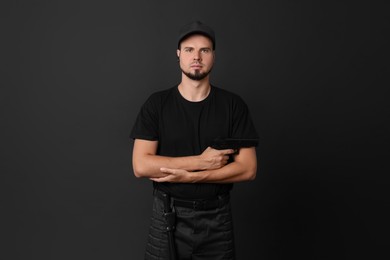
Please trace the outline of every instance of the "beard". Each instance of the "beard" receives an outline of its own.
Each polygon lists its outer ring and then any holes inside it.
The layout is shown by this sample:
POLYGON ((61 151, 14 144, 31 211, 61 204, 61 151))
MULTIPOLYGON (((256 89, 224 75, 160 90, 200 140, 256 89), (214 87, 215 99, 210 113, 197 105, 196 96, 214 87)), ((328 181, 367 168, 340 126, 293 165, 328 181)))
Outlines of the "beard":
POLYGON ((189 78, 192 80, 198 81, 202 80, 206 77, 208 76, 211 71, 211 69, 208 71, 201 73, 198 69, 197 71, 196 69, 194 73, 188 72, 187 72, 182 69, 183 74, 184 74, 189 78))

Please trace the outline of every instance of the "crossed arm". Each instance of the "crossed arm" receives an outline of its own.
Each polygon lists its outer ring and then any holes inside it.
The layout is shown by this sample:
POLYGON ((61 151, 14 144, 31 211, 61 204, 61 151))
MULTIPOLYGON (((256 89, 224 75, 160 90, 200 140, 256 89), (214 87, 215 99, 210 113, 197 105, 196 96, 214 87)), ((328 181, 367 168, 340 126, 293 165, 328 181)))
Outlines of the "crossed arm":
POLYGON ((158 145, 158 141, 152 141, 137 139, 134 141, 133 156, 133 168, 135 176, 147 178, 157 182, 201 183, 228 183, 252 180, 255 178, 257 169, 257 161, 255 148, 241 148, 238 154, 233 154, 234 161, 228 164, 229 155, 234 153, 233 149, 218 150, 208 147, 202 154, 194 156, 176 157, 169 157, 156 155, 158 145))

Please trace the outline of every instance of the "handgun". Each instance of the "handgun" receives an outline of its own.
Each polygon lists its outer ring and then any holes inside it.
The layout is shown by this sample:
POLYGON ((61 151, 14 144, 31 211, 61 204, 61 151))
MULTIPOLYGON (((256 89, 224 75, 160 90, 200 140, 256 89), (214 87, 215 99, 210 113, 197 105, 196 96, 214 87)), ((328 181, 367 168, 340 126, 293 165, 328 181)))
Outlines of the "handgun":
POLYGON ((212 142, 210 146, 215 149, 219 150, 228 149, 232 149, 236 150, 236 153, 238 153, 239 148, 256 147, 258 144, 258 139, 249 139, 229 138, 217 138, 212 141, 212 142))

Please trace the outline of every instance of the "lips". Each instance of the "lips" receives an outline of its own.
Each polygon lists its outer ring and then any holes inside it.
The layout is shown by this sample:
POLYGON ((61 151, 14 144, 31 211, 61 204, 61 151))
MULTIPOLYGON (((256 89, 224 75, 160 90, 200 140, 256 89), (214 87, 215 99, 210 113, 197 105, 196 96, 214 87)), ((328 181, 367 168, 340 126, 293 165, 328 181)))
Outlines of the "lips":
POLYGON ((202 65, 191 65, 191 68, 198 69, 202 68, 202 65))

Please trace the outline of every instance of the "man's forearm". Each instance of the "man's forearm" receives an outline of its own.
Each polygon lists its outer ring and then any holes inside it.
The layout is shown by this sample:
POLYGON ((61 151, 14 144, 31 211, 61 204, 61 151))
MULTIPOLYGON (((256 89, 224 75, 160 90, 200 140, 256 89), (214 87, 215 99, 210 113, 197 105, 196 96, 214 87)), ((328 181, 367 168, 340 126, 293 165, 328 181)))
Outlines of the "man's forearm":
POLYGON ((236 182, 249 181, 255 179, 257 170, 257 160, 255 148, 241 148, 239 154, 234 156, 234 160, 232 163, 228 164, 221 168, 213 170, 207 170, 198 172, 190 173, 193 182, 204 183, 232 183, 236 182))
POLYGON ((182 169, 190 172, 194 171, 201 170, 202 166, 202 161, 199 156, 172 157, 169 157, 157 155, 144 155, 137 158, 133 158, 133 164, 134 174, 138 177, 153 178, 166 176, 167 174, 162 172, 161 169, 163 167, 179 169, 182 169))
POLYGON ((250 167, 239 162, 233 162, 219 169, 202 171, 198 172, 193 172, 191 173, 194 183, 232 183, 246 181, 254 180, 256 176, 257 168, 256 164, 250 167))
POLYGON ((252 164, 250 167, 240 162, 233 162, 221 168, 213 170, 208 170, 195 172, 191 172, 181 169, 161 168, 161 170, 166 176, 151 178, 151 180, 158 182, 186 183, 230 183, 246 181, 253 180, 256 175, 257 168, 256 164, 252 164))

